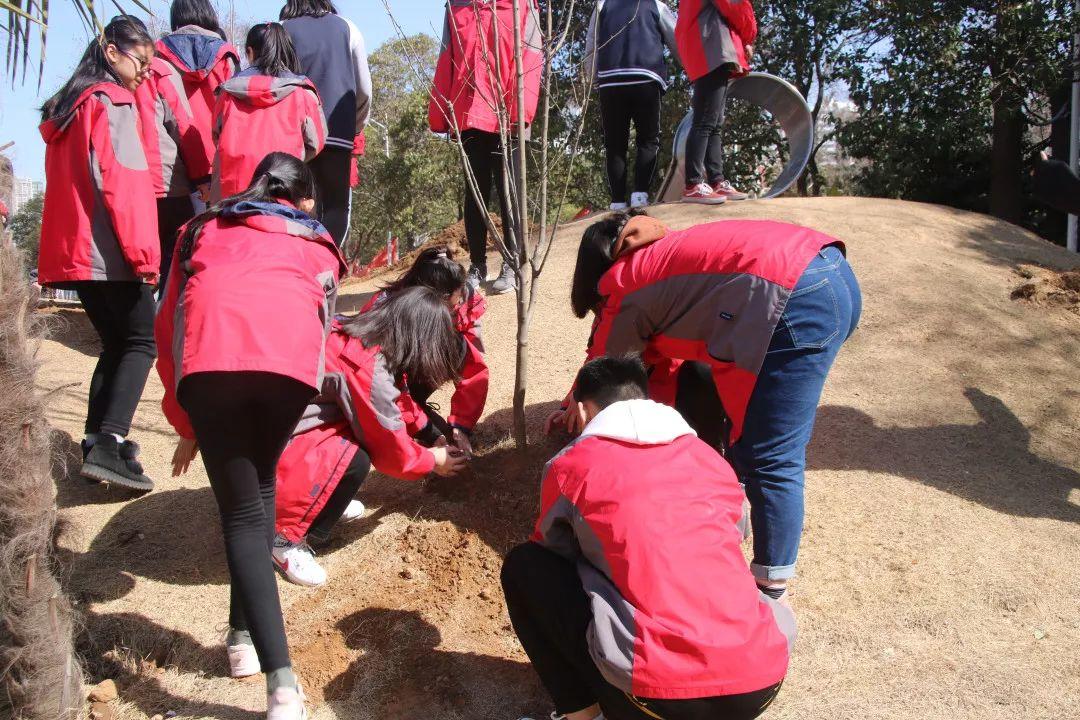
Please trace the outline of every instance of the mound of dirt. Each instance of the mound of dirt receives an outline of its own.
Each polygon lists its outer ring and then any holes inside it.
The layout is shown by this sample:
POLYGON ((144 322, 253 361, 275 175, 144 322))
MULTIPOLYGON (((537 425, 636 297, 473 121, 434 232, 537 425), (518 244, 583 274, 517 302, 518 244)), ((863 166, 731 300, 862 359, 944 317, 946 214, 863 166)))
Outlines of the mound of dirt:
MULTIPOLYGON (((797 222, 843 239, 864 292, 862 325, 840 354, 826 387, 809 456, 806 524, 793 600, 801 627, 786 683, 768 718, 820 718, 996 720, 1074 716, 1080 681, 1075 671, 1080 587, 1065 581, 1046 593, 1046 581, 1080 562, 1080 322, 1067 306, 1012 301, 1019 267, 1033 266, 1062 274, 1076 269, 1076 258, 1014 226, 980 215, 927 205, 870 199, 816 198, 734 203, 718 208, 664 205, 654 213, 674 228, 732 217, 797 222)), ((588 219, 562 228, 540 284, 531 334, 527 416, 532 446, 522 457, 510 445, 515 329, 514 295, 491 297, 484 327, 492 390, 474 442, 480 454, 460 479, 407 484, 373 474, 359 493, 370 513, 337 529, 332 546, 319 555, 332 580, 317 590, 282 584, 281 593, 294 660, 318 720, 404 718, 487 720, 546 717, 551 708, 510 628, 498 583, 501 556, 528 536, 537 511, 540 468, 566 439, 542 439, 541 421, 566 393, 583 356, 590 321, 573 318, 567 296, 577 245, 588 219)), ((249 720, 266 707, 263 684, 226 678, 222 627, 227 618, 228 582, 214 500, 201 467, 178 479, 168 476, 174 437, 159 410, 162 387, 152 375, 132 429, 157 490, 141 498, 82 482, 72 470, 56 478, 63 528, 57 537, 67 590, 83 613, 82 651, 94 683, 111 676, 119 689, 116 720, 146 720, 158 714, 249 720)), ((98 352, 88 325, 78 311, 68 311, 43 349, 39 389, 53 393, 50 413, 57 450, 77 460, 88 385, 98 352)), ((368 279, 345 290, 341 305, 356 305, 381 281, 368 279)), ((461 228, 435 240, 461 241, 461 228)))
POLYGON ((1029 302, 1036 305, 1064 307, 1080 314, 1080 269, 1060 271, 1035 265, 1023 265, 1016 269, 1016 274, 1024 281, 1011 292, 1010 297, 1014 300, 1029 302))

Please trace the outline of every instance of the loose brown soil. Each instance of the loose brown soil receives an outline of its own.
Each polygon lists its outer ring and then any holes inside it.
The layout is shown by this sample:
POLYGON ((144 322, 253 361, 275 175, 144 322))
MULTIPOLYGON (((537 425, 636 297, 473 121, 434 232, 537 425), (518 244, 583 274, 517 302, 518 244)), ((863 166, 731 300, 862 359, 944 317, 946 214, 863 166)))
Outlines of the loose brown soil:
POLYGON ((1065 308, 1080 314, 1080 270, 1072 270, 1060 271, 1035 265, 1023 265, 1015 271, 1022 281, 1012 292, 1010 296, 1014 300, 1029 302, 1036 305, 1065 308))
MULTIPOLYGON (((1057 305, 1012 301, 1019 267, 1075 270, 1075 258, 1021 230, 987 217, 933 206, 881 200, 830 198, 751 202, 719 208, 664 206, 655 213, 674 227, 734 216, 799 222, 844 239, 866 296, 862 325, 841 354, 827 386, 809 456, 806 527, 794 597, 801 632, 785 687, 769 718, 947 718, 957 720, 1072 717, 1080 690, 1076 647, 1080 647, 1080 589, 1072 579, 1080 560, 1080 324, 1075 313, 1057 305)), ((489 720, 545 717, 550 709, 509 627, 498 587, 500 555, 528 535, 536 508, 539 470, 560 442, 539 437, 540 419, 563 396, 582 357, 589 323, 572 318, 566 298, 576 247, 584 221, 564 228, 542 281, 530 352, 529 424, 534 448, 521 458, 508 442, 513 372, 514 297, 491 297, 484 331, 493 373, 490 401, 476 441, 483 452, 460 480, 410 484, 374 476, 361 492, 370 514, 341 530, 323 560, 333 579, 319 590, 281 585, 295 665, 313 702, 314 718, 489 720)), ((161 385, 151 378, 132 431, 159 488, 141 499, 84 483, 72 472, 58 476, 65 582, 84 617, 80 643, 93 682, 113 677, 119 689, 116 719, 149 718, 156 714, 255 720, 265 706, 262 682, 228 680, 221 646, 229 591, 215 506, 201 468, 178 480, 167 477, 174 436, 159 412, 161 385)), ((39 389, 50 392, 57 450, 75 460, 95 350, 92 332, 80 312, 62 311, 44 353, 39 389)), ((357 304, 376 282, 351 286, 342 304, 357 304)))

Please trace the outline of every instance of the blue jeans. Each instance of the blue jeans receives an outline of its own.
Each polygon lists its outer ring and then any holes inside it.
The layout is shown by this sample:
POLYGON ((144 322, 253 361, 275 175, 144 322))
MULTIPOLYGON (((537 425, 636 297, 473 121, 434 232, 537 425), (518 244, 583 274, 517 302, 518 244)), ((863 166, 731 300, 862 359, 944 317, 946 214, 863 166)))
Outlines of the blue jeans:
POLYGON ((731 447, 730 458, 744 485, 751 505, 754 556, 751 568, 757 579, 781 580, 793 577, 803 525, 806 454, 825 380, 842 344, 855 330, 861 314, 862 300, 859 286, 851 268, 838 247, 828 247, 818 252, 798 281, 774 334, 748 406, 742 437, 731 447))

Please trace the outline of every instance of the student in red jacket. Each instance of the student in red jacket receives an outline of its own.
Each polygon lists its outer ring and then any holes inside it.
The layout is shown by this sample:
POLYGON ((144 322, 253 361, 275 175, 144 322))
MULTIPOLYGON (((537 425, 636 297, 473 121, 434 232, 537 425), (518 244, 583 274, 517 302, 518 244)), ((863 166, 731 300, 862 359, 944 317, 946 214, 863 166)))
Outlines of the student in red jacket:
MULTIPOLYGON (((615 213, 587 228, 580 245, 570 299, 576 316, 596 315, 587 358, 643 351, 648 361, 661 364, 682 360, 688 373, 706 364, 708 387, 693 394, 711 399, 711 413, 696 413, 723 424, 732 462, 746 488, 752 511, 754 544, 753 573, 764 590, 780 598, 794 572, 802 526, 805 455, 826 377, 843 343, 855 330, 861 311, 861 293, 840 241, 805 227, 769 221, 721 221, 672 232, 652 217, 615 213)), ((582 427, 572 406, 549 417, 548 429, 560 421, 572 432, 582 427)), ((706 427, 698 434, 716 436, 716 429, 706 427)))
POLYGON ((46 144, 46 187, 41 234, 38 281, 44 286, 75 290, 103 345, 90 385, 81 474, 86 478, 148 492, 154 486, 137 461, 138 445, 125 439, 155 356, 153 332, 154 294, 160 263, 153 184, 140 138, 140 125, 134 93, 146 76, 153 57, 153 42, 140 22, 118 16, 105 27, 101 38, 92 40, 71 78, 43 105, 40 132, 46 144))
POLYGON ((512 625, 561 716, 571 720, 623 720, 719 718, 749 720, 758 716, 774 699, 785 676, 796 624, 789 609, 758 590, 742 553, 742 488, 725 460, 700 440, 675 410, 647 399, 647 372, 638 358, 608 358, 589 361, 578 374, 571 411, 583 425, 582 435, 547 464, 542 481, 540 512, 531 541, 510 551, 502 571, 502 582, 512 625))
POLYGON ((684 202, 718 204, 730 200, 745 200, 747 195, 735 189, 724 177, 722 135, 728 85, 731 78, 747 73, 758 31, 755 15, 750 0, 684 0, 680 3, 676 32, 679 54, 693 87, 692 111, 693 119, 686 146, 684 202))
POLYGON ((180 75, 190 106, 194 124, 203 139, 207 157, 213 158, 212 125, 217 88, 238 70, 240 62, 239 52, 227 39, 221 27, 214 7, 209 0, 173 0, 170 9, 170 31, 157 42, 158 55, 169 63, 180 75))
POLYGON ((299 73, 299 64, 288 34, 280 23, 264 23, 253 26, 247 35, 246 53, 251 66, 221 85, 215 110, 213 135, 216 147, 211 199, 234 194, 250 182, 252 171, 267 151, 286 152, 305 161, 312 160, 322 149, 326 140, 326 124, 318 94, 313 84, 299 73))
POLYGON ((489 384, 489 371, 483 356, 484 349, 481 334, 481 322, 486 309, 486 302, 482 294, 473 290, 467 283, 465 270, 453 257, 452 251, 446 245, 426 248, 403 275, 370 299, 360 312, 366 312, 379 305, 389 297, 409 287, 422 286, 430 288, 440 296, 451 312, 464 349, 464 359, 455 380, 455 391, 451 399, 450 416, 445 420, 428 401, 438 386, 409 377, 399 404, 413 435, 424 445, 432 446, 441 436, 468 455, 472 455, 471 434, 484 410, 489 384))
POLYGON ((156 321, 157 346, 165 349, 157 365, 165 391, 162 405, 165 415, 182 439, 174 457, 174 473, 184 472, 199 449, 220 511, 231 581, 230 628, 227 651, 233 677, 266 672, 270 720, 303 719, 304 697, 291 666, 270 551, 274 530, 276 466, 291 433, 322 382, 322 358, 339 276, 346 264, 325 229, 310 216, 317 202, 313 176, 301 161, 284 153, 271 153, 257 167, 250 188, 211 207, 186 226, 179 240, 170 282, 156 321))
MULTIPOLYGON (((466 172, 465 225, 471 260, 469 281, 474 290, 487 280, 486 250, 488 233, 486 220, 493 184, 497 189, 507 251, 514 253, 513 240, 506 229, 511 227, 512 201, 504 192, 502 136, 517 134, 519 116, 531 124, 537 108, 543 63, 542 41, 536 0, 521 0, 519 17, 515 18, 511 0, 448 0, 440 56, 437 63, 429 106, 429 126, 434 133, 445 133, 460 139, 479 192, 479 204, 470 188, 470 172, 466 172), (516 22, 523 39, 524 107, 518 107, 513 45, 516 22), (500 120, 500 109, 505 109, 505 123, 500 120)), ((504 262, 500 274, 490 286, 490 294, 501 294, 514 290, 516 282, 512 267, 504 262)), ((516 166, 517 151, 511 149, 511 171, 517 177, 522 170, 516 166)))
POLYGON ((278 466, 277 536, 273 550, 274 563, 290 582, 313 587, 327 582, 326 572, 316 561, 309 543, 326 544, 332 528, 342 517, 357 518, 364 510, 354 497, 371 467, 396 478, 415 481, 432 472, 446 477, 457 473, 467 461, 463 453, 446 447, 424 448, 411 438, 396 402, 401 378, 406 376, 435 387, 455 378, 460 361, 461 343, 443 298, 427 287, 411 287, 395 293, 370 311, 335 324, 326 346, 326 373, 321 394, 304 414, 278 466))

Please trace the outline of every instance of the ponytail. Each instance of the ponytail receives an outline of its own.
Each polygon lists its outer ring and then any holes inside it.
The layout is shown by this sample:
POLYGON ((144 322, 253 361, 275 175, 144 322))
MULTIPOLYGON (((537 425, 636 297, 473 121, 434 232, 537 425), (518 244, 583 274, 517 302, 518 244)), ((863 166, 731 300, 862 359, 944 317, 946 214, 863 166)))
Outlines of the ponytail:
POLYGON ((454 259, 451 249, 444 245, 428 247, 420 253, 413 264, 401 277, 382 289, 389 295, 409 287, 422 286, 430 288, 445 299, 464 288, 466 283, 466 274, 464 268, 454 259))
POLYGON ((253 65, 259 68, 263 74, 277 77, 290 74, 295 75, 303 73, 291 39, 283 25, 273 22, 255 24, 248 32, 245 43, 247 48, 251 50, 253 58, 253 65))

